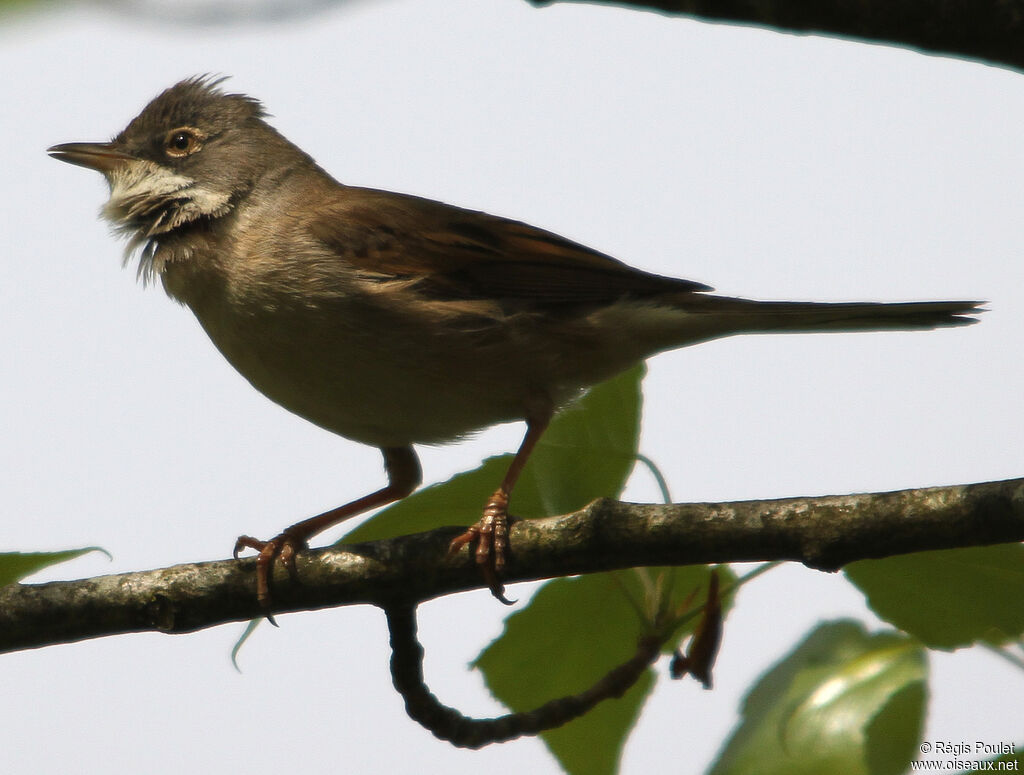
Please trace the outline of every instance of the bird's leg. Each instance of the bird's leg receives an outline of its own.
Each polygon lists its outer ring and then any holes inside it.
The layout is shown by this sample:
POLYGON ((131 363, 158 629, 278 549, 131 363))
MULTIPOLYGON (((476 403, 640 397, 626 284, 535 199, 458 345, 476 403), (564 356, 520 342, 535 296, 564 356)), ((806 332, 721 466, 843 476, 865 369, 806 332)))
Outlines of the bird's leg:
POLYGON ((499 578, 505 566, 508 540, 509 515, 508 511, 509 497, 529 457, 550 421, 551 413, 547 412, 541 416, 527 419, 527 432, 499 487, 489 498, 484 508, 482 518, 465 532, 453 539, 449 546, 448 556, 456 554, 461 548, 472 541, 477 540, 475 559, 494 597, 507 605, 512 603, 504 595, 504 587, 499 578))
POLYGON ((265 542, 245 535, 237 539, 234 549, 236 559, 243 548, 250 548, 258 551, 257 564, 257 599, 262 608, 268 609, 271 603, 270 590, 273 561, 279 557, 293 577, 295 572, 295 554, 308 547, 309 538, 344 520, 376 507, 396 501, 410 494, 421 482, 421 467, 412 446, 382 449, 388 482, 384 488, 344 505, 292 525, 276 537, 265 542))

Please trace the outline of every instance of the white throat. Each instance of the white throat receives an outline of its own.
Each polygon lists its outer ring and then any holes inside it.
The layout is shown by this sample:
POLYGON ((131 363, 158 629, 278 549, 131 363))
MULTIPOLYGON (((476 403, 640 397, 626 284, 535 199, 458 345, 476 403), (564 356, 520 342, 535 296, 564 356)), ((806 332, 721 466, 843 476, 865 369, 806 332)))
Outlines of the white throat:
POLYGON ((108 201, 102 210, 102 215, 118 229, 130 235, 135 244, 172 230, 185 223, 204 217, 215 217, 225 214, 230 208, 228 194, 211 190, 198 185, 194 179, 180 175, 149 161, 139 160, 114 169, 108 177, 111 193, 108 201))
POLYGON ((136 160, 110 171, 107 177, 111 195, 100 214, 113 225, 117 231, 129 239, 124 258, 126 265, 135 253, 139 255, 138 276, 145 283, 162 273, 167 261, 189 259, 188 250, 170 255, 159 247, 160 239, 182 225, 207 217, 212 218, 223 216, 231 210, 230 195, 201 186, 193 179, 146 160, 136 160))

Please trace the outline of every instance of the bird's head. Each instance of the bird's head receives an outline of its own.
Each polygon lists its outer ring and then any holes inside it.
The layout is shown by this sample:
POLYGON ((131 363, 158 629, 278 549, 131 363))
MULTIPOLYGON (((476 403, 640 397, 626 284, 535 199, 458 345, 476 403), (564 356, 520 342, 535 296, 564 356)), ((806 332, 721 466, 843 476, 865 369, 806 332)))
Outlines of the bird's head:
POLYGON ((159 94, 109 143, 68 143, 50 147, 47 153, 58 159, 102 172, 110 186, 110 197, 102 211, 102 215, 130 238, 132 247, 157 239, 201 221, 225 216, 268 170, 299 152, 262 119, 265 113, 259 101, 245 95, 226 93, 219 88, 224 79, 205 76, 188 78, 159 94))

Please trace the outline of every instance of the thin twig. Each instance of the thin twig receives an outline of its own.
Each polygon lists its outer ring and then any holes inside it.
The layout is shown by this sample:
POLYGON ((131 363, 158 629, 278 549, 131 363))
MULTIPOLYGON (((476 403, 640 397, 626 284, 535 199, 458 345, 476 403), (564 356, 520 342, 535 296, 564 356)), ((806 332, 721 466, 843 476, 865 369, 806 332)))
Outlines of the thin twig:
POLYGON ((662 639, 654 635, 639 638, 635 654, 628 660, 612 669, 590 687, 579 693, 552 700, 531 711, 511 713, 499 717, 479 719, 465 716, 457 710, 441 703, 425 684, 423 676, 424 649, 417 639, 416 606, 410 603, 385 607, 392 651, 391 672, 394 686, 404 699, 408 715, 441 739, 460 747, 479 748, 492 743, 503 742, 527 735, 534 735, 560 726, 584 714, 603 700, 622 696, 658 657, 662 639))

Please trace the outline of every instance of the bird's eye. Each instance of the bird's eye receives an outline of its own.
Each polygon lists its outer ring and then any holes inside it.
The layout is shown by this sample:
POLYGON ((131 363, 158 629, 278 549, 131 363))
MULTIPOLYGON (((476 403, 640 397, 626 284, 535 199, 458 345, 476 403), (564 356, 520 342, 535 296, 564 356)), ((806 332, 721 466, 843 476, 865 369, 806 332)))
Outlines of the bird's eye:
POLYGON ((170 131, 166 137, 164 145, 167 155, 178 158, 184 157, 193 153, 200 149, 200 139, 195 131, 187 128, 181 128, 170 131))

